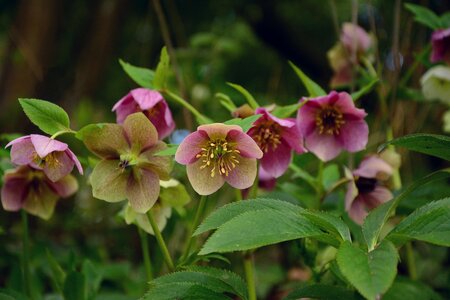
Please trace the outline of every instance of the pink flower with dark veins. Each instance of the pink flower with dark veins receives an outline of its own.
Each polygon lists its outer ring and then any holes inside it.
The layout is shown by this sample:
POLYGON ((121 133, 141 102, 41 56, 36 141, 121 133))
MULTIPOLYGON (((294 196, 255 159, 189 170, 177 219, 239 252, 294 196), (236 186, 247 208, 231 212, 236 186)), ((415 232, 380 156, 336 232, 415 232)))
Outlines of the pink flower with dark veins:
POLYGON ((351 219, 357 223, 362 224, 369 211, 386 202, 393 198, 392 193, 382 184, 392 175, 393 169, 387 162, 375 155, 366 157, 360 164, 359 168, 351 172, 346 168, 346 177, 350 180, 347 186, 347 191, 345 199, 345 207, 351 219))
POLYGON ((432 37, 432 51, 430 59, 432 63, 433 62, 446 61, 450 65, 450 28, 445 29, 440 29, 433 32, 432 37))
POLYGON ((303 99, 300 101, 307 101, 299 110, 297 116, 297 123, 301 132, 305 139, 305 145, 308 150, 312 152, 323 161, 328 161, 338 156, 340 152, 344 149, 350 152, 355 152, 365 149, 368 139, 368 126, 364 119, 367 114, 363 109, 356 108, 352 99, 348 93, 344 92, 339 93, 332 91, 328 95, 310 99, 303 99))
POLYGON ((170 135, 175 128, 175 124, 170 110, 167 103, 158 91, 151 90, 144 88, 138 88, 132 90, 115 104, 112 110, 116 112, 117 119, 117 123, 122 124, 128 115, 138 112, 143 112, 156 128, 157 130, 159 139, 161 140, 170 135))
POLYGON ((303 146, 303 137, 300 131, 296 125, 295 119, 291 118, 282 119, 278 118, 271 114, 264 108, 257 108, 254 114, 261 114, 262 116, 254 122, 248 133, 258 145, 263 152, 263 156, 260 163, 260 168, 264 170, 265 177, 270 178, 278 178, 287 170, 292 158, 292 149, 300 154, 307 151, 303 146))
POLYGON ((252 138, 242 131, 241 127, 234 125, 227 125, 219 123, 203 125, 198 127, 196 131, 190 134, 181 142, 175 156, 175 160, 179 163, 187 166, 187 173, 189 181, 196 192, 201 195, 209 195, 215 192, 226 182, 235 188, 240 189, 245 189, 250 187, 253 183, 256 176, 257 166, 256 159, 260 159, 263 155, 261 150, 252 138))
POLYGON ((73 152, 69 149, 67 144, 61 142, 42 135, 33 134, 31 135, 21 137, 10 142, 6 147, 11 146, 11 160, 14 165, 29 165, 35 169, 42 170, 50 180, 54 182, 58 181, 70 173, 75 165, 80 173, 83 174, 83 170, 79 161, 73 152))

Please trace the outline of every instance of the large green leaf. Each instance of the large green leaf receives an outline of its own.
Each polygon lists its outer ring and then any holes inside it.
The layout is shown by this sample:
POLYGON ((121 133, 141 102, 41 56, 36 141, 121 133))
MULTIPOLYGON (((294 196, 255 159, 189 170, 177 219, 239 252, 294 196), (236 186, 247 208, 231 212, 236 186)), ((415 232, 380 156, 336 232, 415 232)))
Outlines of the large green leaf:
POLYGON ((391 144, 397 146, 406 148, 410 150, 434 156, 450 161, 450 137, 448 136, 432 134, 426 134, 418 133, 404 136, 387 142, 379 147, 379 151, 383 150, 387 146, 391 144))
POLYGON ((411 239, 419 240, 439 245, 450 247, 450 198, 446 198, 441 200, 430 203, 418 209, 408 216, 389 233, 388 238, 397 243, 401 244, 411 239))
POLYGON ((228 82, 227 83, 228 85, 233 88, 239 92, 243 95, 250 106, 254 109, 258 108, 260 106, 250 92, 240 85, 228 82))
POLYGON ((168 53, 166 47, 163 47, 161 51, 160 58, 160 60, 157 66, 154 77, 153 84, 154 88, 160 90, 165 88, 168 76, 169 76, 170 68, 170 61, 168 53))
POLYGON ((409 3, 405 3, 405 7, 414 14, 415 18, 416 21, 434 30, 435 30, 441 27, 442 25, 441 19, 437 16, 434 12, 427 8, 419 5, 409 3))
POLYGON ((294 290, 286 297, 285 296, 284 300, 294 300, 306 298, 309 298, 325 300, 350 300, 355 299, 354 292, 345 288, 341 286, 337 286, 322 284, 312 284, 312 285, 301 287, 294 290))
POLYGON ((219 300, 231 300, 232 298, 220 293, 213 291, 202 285, 190 282, 174 282, 170 283, 162 284, 152 287, 140 300, 171 300, 175 299, 184 300, 208 300, 212 299, 219 300))
POLYGON ((258 115, 253 115, 243 119, 241 118, 237 118, 226 121, 224 124, 231 125, 237 125, 241 127, 244 132, 246 132, 252 127, 254 122, 258 120, 262 115, 260 114, 256 114, 258 115))
POLYGON ((391 242, 384 240, 377 248, 369 252, 367 252, 348 242, 342 243, 337 254, 337 260, 339 268, 347 280, 366 298, 370 300, 379 299, 381 295, 389 289, 395 278, 397 271, 398 254, 396 248, 391 242))
POLYGON ((31 121, 34 124, 40 128, 44 132, 48 134, 52 135, 59 131, 70 131, 70 123, 69 118, 67 114, 64 109, 57 105, 50 102, 44 100, 34 99, 28 99, 20 98, 19 101, 25 113, 31 121))
POLYGON ((412 184, 405 190, 400 194, 392 200, 383 204, 371 211, 365 219, 362 227, 362 231, 369 250, 374 249, 383 226, 392 214, 399 203, 415 190, 423 185, 440 179, 447 178, 450 174, 450 169, 444 169, 433 173, 417 181, 412 184))
POLYGON ((351 241, 350 231, 348 227, 340 218, 326 212, 318 211, 305 210, 300 213, 311 221, 317 226, 323 230, 332 234, 337 238, 342 241, 351 241))
POLYGON ((299 68, 293 63, 289 60, 289 64, 293 69, 306 88, 309 94, 309 97, 315 97, 322 96, 326 95, 326 93, 317 83, 312 80, 299 68))
POLYGON ((119 60, 119 61, 123 69, 129 76, 132 80, 136 82, 139 86, 152 89, 153 87, 153 82, 155 74, 153 70, 141 67, 138 67, 128 63, 120 59, 119 60))
POLYGON ((428 286, 418 281, 413 281, 409 279, 405 278, 399 277, 395 281, 391 287, 383 296, 383 300, 402 300, 409 299, 432 300, 442 300, 442 297, 431 288, 428 286))
POLYGON ((179 146, 180 145, 173 144, 171 144, 165 149, 155 153, 154 155, 157 156, 171 156, 175 155, 177 150, 179 146))

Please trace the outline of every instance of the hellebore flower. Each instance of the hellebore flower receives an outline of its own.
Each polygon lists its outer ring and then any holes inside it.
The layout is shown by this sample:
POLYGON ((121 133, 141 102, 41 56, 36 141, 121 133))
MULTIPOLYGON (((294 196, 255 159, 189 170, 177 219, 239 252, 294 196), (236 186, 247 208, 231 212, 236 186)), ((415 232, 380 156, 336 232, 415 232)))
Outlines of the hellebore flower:
POLYGON ((128 199, 133 210, 139 213, 146 213, 155 203, 160 192, 159 179, 169 179, 169 173, 171 169, 171 161, 169 157, 163 156, 155 156, 155 153, 167 148, 166 144, 158 139, 158 133, 153 125, 144 114, 139 112, 127 116, 122 125, 110 124, 92 125, 84 129, 80 133, 87 148, 102 159, 94 168, 90 179, 94 197, 109 202, 116 202, 128 199))
POLYGON ((303 138, 296 124, 295 119, 291 118, 283 119, 278 118, 269 113, 265 108, 257 108, 255 113, 263 115, 259 119, 254 122, 252 128, 248 131, 248 135, 252 137, 263 152, 263 156, 261 160, 261 168, 265 170, 266 177, 278 178, 285 172, 291 161, 293 149, 299 154, 307 151, 303 146, 303 138))
POLYGON ((363 109, 356 108, 351 97, 348 93, 344 92, 338 93, 333 90, 330 94, 308 100, 304 99, 301 101, 307 101, 299 110, 297 116, 297 123, 301 132, 305 138, 305 145, 308 150, 312 152, 323 161, 328 161, 334 158, 344 149, 350 152, 356 152, 365 148, 368 140, 368 127, 364 119, 367 114, 363 109))
POLYGON ((1 192, 1 200, 4 209, 8 211, 18 211, 23 208, 26 211, 31 214, 47 220, 52 216, 56 203, 59 198, 66 198, 74 194, 78 188, 78 184, 75 178, 71 174, 67 175, 55 182, 48 178, 44 171, 35 169, 29 166, 25 165, 6 172, 3 179, 4 183, 1 192))
POLYGON ((344 23, 342 29, 340 37, 340 41, 345 48, 350 54, 355 53, 362 53, 367 51, 372 45, 372 41, 370 36, 364 29, 357 25, 350 23, 344 23))
POLYGON ((117 119, 117 123, 122 124, 128 115, 138 112, 142 112, 146 115, 156 128, 160 140, 161 140, 170 135, 175 128, 175 124, 170 110, 167 103, 159 92, 143 88, 138 88, 132 90, 115 104, 112 110, 116 112, 117 119))
POLYGON ((420 81, 422 86, 422 92, 425 98, 429 100, 440 100, 441 102, 450 106, 450 67, 442 66, 435 66, 427 71, 422 77, 420 81))
POLYGON ((83 170, 79 161, 73 152, 69 149, 67 144, 61 142, 42 135, 32 134, 32 135, 20 137, 10 142, 6 147, 11 146, 11 160, 14 165, 29 165, 36 169, 42 170, 50 180, 54 182, 58 181, 70 173, 75 165, 80 173, 83 174, 83 170))
POLYGON ((201 195, 208 195, 214 193, 223 185, 225 181, 235 188, 240 189, 244 189, 250 187, 254 182, 256 175, 257 168, 256 160, 262 157, 263 153, 253 139, 242 131, 241 127, 234 125, 228 125, 217 123, 202 125, 198 127, 196 131, 187 136, 180 145, 175 156, 175 160, 181 164, 187 165, 187 173, 189 181, 196 192, 201 195))
POLYGON ((393 195, 383 184, 383 182, 389 179, 393 171, 392 167, 387 162, 374 155, 366 158, 361 162, 359 168, 351 172, 346 168, 346 176, 350 181, 347 186, 347 192, 345 198, 345 207, 351 219, 357 223, 362 224, 369 211, 386 202, 392 199, 393 195))
POLYGON ((445 61, 450 64, 450 28, 445 29, 440 29, 433 32, 432 37, 432 51, 430 59, 432 63, 433 62, 445 61))

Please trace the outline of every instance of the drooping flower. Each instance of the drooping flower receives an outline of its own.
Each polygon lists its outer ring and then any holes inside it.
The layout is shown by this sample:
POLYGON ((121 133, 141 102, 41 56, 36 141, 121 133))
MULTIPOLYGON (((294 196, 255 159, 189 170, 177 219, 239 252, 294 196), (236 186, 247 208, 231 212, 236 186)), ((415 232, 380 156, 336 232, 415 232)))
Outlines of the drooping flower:
POLYGON ((271 114, 264 108, 257 108, 255 113, 263 115, 259 119, 254 122, 247 134, 252 137, 263 152, 263 156, 261 160, 261 168, 265 170, 266 177, 278 178, 286 171, 291 161, 293 150, 300 154, 301 153, 306 152, 306 150, 303 146, 303 138, 296 124, 295 119, 291 118, 283 119, 278 118, 271 114))
POLYGON ((175 156, 175 160, 179 163, 187 166, 187 174, 190 182, 195 191, 201 195, 208 195, 213 193, 219 189, 226 182, 238 189, 244 189, 250 187, 254 182, 256 175, 256 160, 262 157, 263 153, 253 139, 242 131, 241 127, 234 125, 216 124, 200 125, 196 131, 187 136, 180 145, 175 156))
POLYGON ((122 125, 114 124, 107 124, 93 125, 86 128, 80 133, 87 148, 102 159, 95 167, 90 178, 94 197, 109 202, 116 202, 128 199, 133 210, 139 213, 146 213, 157 201, 160 190, 159 179, 168 180, 171 167, 171 159, 166 156, 156 156, 155 153, 167 148, 166 144, 158 139, 158 134, 154 126, 144 114, 139 112, 127 116, 122 125))
POLYGON ((446 61, 450 65, 450 28, 445 29, 440 29, 433 32, 432 37, 432 51, 430 59, 432 63, 433 62, 446 61))
POLYGON ((450 67, 442 66, 439 65, 432 68, 427 71, 421 78, 422 92, 426 100, 438 100, 445 104, 450 105, 450 67))
POLYGON ((232 116, 236 118, 246 118, 255 114, 255 113, 254 109, 249 106, 248 104, 244 104, 236 109, 236 110, 232 112, 232 116))
POLYGON ((55 182, 48 178, 44 171, 33 168, 27 165, 19 166, 15 169, 7 171, 3 177, 4 184, 1 191, 1 199, 3 208, 8 211, 18 211, 22 208, 31 214, 47 220, 52 216, 56 203, 59 198, 66 198, 74 194, 78 188, 78 184, 75 178, 70 174, 63 177, 55 182))
POLYGON ((372 41, 370 36, 364 29, 359 26, 352 23, 347 22, 343 24, 341 33, 340 40, 343 45, 350 54, 350 55, 355 52, 358 54, 366 52, 372 45, 372 41))
POLYGON ((167 103, 158 91, 151 90, 144 88, 138 88, 132 90, 115 104, 112 110, 116 112, 117 119, 117 123, 122 124, 128 115, 138 112, 142 112, 146 115, 156 128, 160 140, 161 140, 170 135, 175 128, 175 124, 170 110, 167 103))
POLYGON ((73 152, 69 149, 67 144, 61 142, 42 135, 32 134, 32 135, 20 137, 10 142, 6 147, 11 146, 11 160, 14 165, 29 165, 36 169, 42 170, 51 181, 56 182, 63 178, 71 172, 75 165, 80 173, 83 174, 83 170, 79 161, 73 152))
POLYGON ((345 207, 351 219, 357 223, 362 224, 369 211, 386 202, 392 199, 393 195, 383 184, 389 179, 393 171, 392 167, 387 162, 374 155, 366 158, 361 162, 359 168, 351 172, 346 168, 346 177, 350 180, 347 186, 347 191, 345 199, 345 207))
POLYGON ((344 149, 350 152, 356 152, 364 149, 368 140, 368 127, 364 119, 367 114, 363 109, 356 108, 352 99, 348 93, 344 92, 338 93, 333 91, 328 95, 310 99, 303 99, 300 101, 307 101, 299 110, 297 116, 297 123, 301 132, 305 139, 305 145, 308 150, 312 152, 323 161, 328 161, 336 157, 344 149))

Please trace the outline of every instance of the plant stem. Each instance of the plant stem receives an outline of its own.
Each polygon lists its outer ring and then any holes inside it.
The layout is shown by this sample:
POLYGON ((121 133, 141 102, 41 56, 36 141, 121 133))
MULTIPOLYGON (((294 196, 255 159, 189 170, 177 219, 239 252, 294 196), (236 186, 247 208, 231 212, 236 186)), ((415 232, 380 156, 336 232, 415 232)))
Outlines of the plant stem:
POLYGON ((237 189, 233 189, 235 190, 236 200, 237 201, 241 201, 242 199, 242 194, 241 190, 237 189))
POLYGON ((189 255, 190 250, 192 246, 194 239, 192 236, 193 233, 198 226, 200 222, 200 220, 203 215, 206 204, 206 202, 207 196, 202 195, 198 206, 197 209, 192 226, 190 230, 189 238, 182 260, 186 259, 189 255))
POLYGON ((247 285, 248 294, 249 300, 256 300, 255 276, 254 271, 254 267, 253 254, 252 252, 248 252, 244 254, 244 268, 247 285))
POLYGON ((417 280, 418 276, 417 275, 417 271, 415 263, 414 254, 411 241, 405 244, 406 250, 406 258, 409 275, 412 280, 417 280))
POLYGON ((173 271, 175 268, 169 252, 165 242, 158 227, 151 211, 150 210, 147 214, 148 219, 153 230, 157 241, 164 258, 165 261, 170 271, 173 271))
POLYGON ((142 251, 147 278, 148 281, 151 281, 153 278, 153 274, 150 256, 149 249, 147 233, 143 231, 140 227, 137 227, 139 233, 142 251))
POLYGON ((173 100, 187 109, 194 115, 199 123, 203 124, 212 123, 212 120, 201 114, 198 110, 185 100, 179 96, 172 92, 166 89, 162 92, 169 96, 173 100))
POLYGON ((22 256, 23 286, 26 295, 32 298, 30 275, 29 254, 29 239, 28 220, 28 216, 25 210, 21 210, 22 224, 22 240, 23 246, 22 252, 23 258, 22 256))
POLYGON ((76 134, 76 131, 69 129, 65 130, 62 130, 57 132, 51 136, 51 139, 54 139, 59 136, 65 134, 69 133, 74 134, 76 134))

